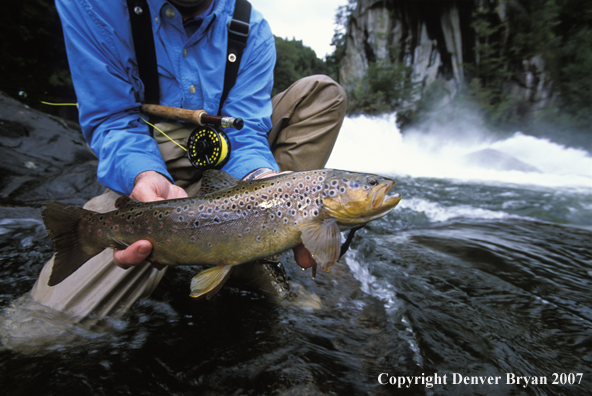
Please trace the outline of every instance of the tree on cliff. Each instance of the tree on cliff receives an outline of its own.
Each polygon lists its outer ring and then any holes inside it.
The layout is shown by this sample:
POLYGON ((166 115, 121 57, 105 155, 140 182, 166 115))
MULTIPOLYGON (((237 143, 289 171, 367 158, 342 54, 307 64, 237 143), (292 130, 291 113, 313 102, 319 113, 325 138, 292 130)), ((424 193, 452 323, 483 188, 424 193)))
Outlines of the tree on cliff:
POLYGON ((272 96, 283 91, 297 80, 303 77, 316 74, 327 74, 327 68, 324 61, 318 58, 313 49, 304 45, 301 40, 288 40, 275 36, 277 58, 274 73, 274 87, 272 92, 272 96))

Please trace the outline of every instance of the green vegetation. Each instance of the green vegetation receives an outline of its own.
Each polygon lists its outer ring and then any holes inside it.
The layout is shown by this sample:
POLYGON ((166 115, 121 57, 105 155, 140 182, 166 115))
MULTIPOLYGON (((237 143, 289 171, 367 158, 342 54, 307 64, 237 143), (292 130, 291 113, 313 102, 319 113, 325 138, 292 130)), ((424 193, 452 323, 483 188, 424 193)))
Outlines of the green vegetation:
POLYGON ((469 84, 457 99, 462 101, 468 99, 476 103, 490 125, 498 127, 510 124, 527 124, 536 129, 542 124, 552 124, 556 127, 588 128, 592 119, 592 77, 590 73, 592 56, 592 2, 577 2, 566 0, 545 0, 541 1, 521 1, 514 3, 514 8, 509 8, 507 20, 501 22, 494 4, 489 3, 474 12, 471 25, 475 34, 476 45, 474 46, 475 62, 464 66, 469 76, 469 84), (553 83, 553 91, 559 99, 551 102, 532 119, 525 118, 527 99, 510 92, 509 87, 513 77, 520 74, 525 60, 531 63, 530 67, 542 68, 546 81, 553 83), (545 66, 532 65, 537 61, 545 66))
POLYGON ((315 52, 310 47, 304 46, 301 40, 288 40, 275 36, 277 59, 274 71, 274 87, 272 92, 272 96, 283 91, 297 80, 303 77, 316 74, 327 74, 327 67, 324 61, 318 58, 315 52))
POLYGON ((416 91, 415 86, 411 79, 411 67, 406 66, 401 62, 397 60, 399 51, 393 48, 390 52, 392 56, 386 59, 380 59, 370 63, 366 72, 360 80, 354 81, 349 83, 347 88, 348 102, 348 114, 355 114, 362 113, 369 114, 379 114, 387 112, 392 112, 397 109, 406 101, 410 100, 416 91))
MULTIPOLYGON (((592 118, 592 1, 550 0, 518 0, 505 3, 503 18, 497 1, 478 2, 471 16, 470 30, 474 35, 474 44, 465 59, 470 59, 463 66, 465 73, 465 86, 449 104, 452 113, 463 103, 469 103, 483 114, 487 123, 495 127, 524 123, 535 128, 544 123, 589 131, 592 118), (553 98, 547 107, 536 113, 537 119, 528 119, 528 98, 520 97, 512 88, 523 71, 525 59, 530 69, 537 68, 552 87, 553 98)), ((20 90, 28 94, 28 104, 50 112, 55 110, 39 105, 39 100, 58 101, 70 101, 74 98, 59 20, 52 0, 29 0, 16 7, 7 7, 0 31, 0 50, 4 58, 0 65, 0 72, 3 77, 0 90, 17 97, 20 90)), ((363 113, 374 114, 397 110, 409 121, 421 119, 450 94, 447 88, 438 80, 428 87, 422 87, 421 99, 417 101, 419 87, 414 83, 411 68, 405 63, 401 49, 393 46, 385 59, 371 59, 364 75, 356 81, 347 81, 349 114, 363 113), (410 102, 416 102, 416 112, 408 111, 410 102)), ((276 37, 277 58, 273 94, 279 93, 300 78, 314 74, 327 74, 339 82, 339 69, 346 52, 347 28, 356 3, 351 0, 347 5, 340 7, 335 18, 335 32, 332 43, 336 50, 324 60, 318 59, 314 51, 298 40, 290 40, 276 37)))
POLYGON ((39 104, 40 100, 53 101, 72 101, 75 96, 73 91, 62 34, 60 22, 52 0, 30 0, 23 2, 15 3, 11 6, 4 9, 2 23, 0 27, 0 51, 2 58, 0 65, 0 90, 13 97, 18 97, 34 107, 57 114, 65 111, 39 104), (19 91, 24 93, 19 96, 19 91))

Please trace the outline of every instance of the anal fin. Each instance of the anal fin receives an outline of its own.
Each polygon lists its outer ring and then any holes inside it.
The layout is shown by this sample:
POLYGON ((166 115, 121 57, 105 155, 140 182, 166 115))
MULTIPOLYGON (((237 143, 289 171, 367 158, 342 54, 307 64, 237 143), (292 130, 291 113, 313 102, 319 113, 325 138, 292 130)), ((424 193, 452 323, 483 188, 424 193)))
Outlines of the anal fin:
POLYGON ((191 292, 190 297, 197 298, 201 297, 205 295, 208 300, 215 295, 224 284, 229 277, 232 266, 227 265, 210 268, 199 273, 192 279, 190 288, 191 292))

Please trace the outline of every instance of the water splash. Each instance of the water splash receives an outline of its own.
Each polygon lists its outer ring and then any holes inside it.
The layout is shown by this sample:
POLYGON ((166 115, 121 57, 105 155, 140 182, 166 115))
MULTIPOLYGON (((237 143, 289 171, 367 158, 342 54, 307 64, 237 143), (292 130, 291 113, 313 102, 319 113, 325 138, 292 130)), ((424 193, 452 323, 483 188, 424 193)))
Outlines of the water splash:
POLYGON ((327 167, 358 171, 418 177, 442 178, 483 182, 507 183, 548 187, 592 188, 592 157, 585 150, 566 147, 546 139, 528 136, 518 132, 509 137, 501 138, 486 133, 478 127, 465 126, 454 130, 433 128, 428 131, 410 130, 403 135, 396 126, 394 114, 375 118, 363 116, 355 118, 346 118, 332 155, 327 167))

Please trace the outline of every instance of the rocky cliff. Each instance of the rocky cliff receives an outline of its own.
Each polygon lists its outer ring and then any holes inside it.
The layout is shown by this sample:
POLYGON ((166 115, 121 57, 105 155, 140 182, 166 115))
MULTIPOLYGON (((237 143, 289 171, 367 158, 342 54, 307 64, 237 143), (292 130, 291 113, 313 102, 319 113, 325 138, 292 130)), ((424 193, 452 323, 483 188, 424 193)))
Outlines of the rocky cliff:
MULTIPOLYGON (((396 50, 398 61, 410 67, 412 72, 412 80, 420 88, 413 99, 406 106, 413 108, 422 95, 436 80, 446 92, 439 104, 445 104, 458 93, 461 88, 468 83, 467 78, 471 74, 466 65, 473 65, 479 62, 479 54, 475 49, 480 41, 471 25, 475 11, 486 8, 493 11, 494 23, 502 28, 499 33, 500 41, 506 42, 512 31, 509 13, 520 8, 518 0, 430 1, 370 0, 358 0, 347 25, 345 56, 342 60, 339 74, 340 82, 347 87, 362 78, 370 63, 393 55, 396 50)), ((503 91, 519 99, 522 116, 530 114, 545 106, 553 95, 553 85, 542 56, 536 56, 521 60, 521 63, 502 66, 511 72, 504 83, 503 91)))

